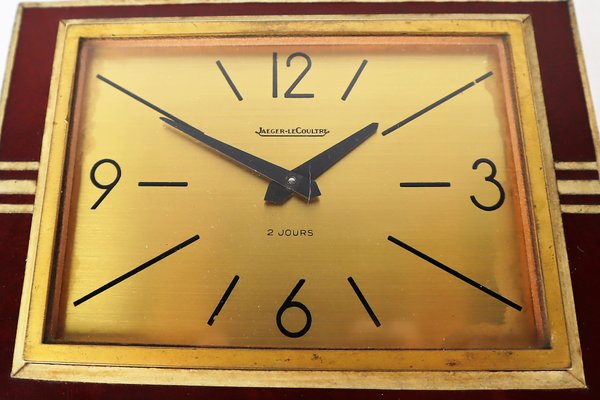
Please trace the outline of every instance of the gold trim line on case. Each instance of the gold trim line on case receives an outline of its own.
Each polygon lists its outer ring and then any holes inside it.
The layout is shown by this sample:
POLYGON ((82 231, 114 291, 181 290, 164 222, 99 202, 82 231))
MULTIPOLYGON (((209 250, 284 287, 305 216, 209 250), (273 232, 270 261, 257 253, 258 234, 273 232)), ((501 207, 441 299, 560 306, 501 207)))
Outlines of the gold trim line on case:
POLYGON ((33 171, 39 169, 39 162, 27 162, 9 161, 0 162, 0 170, 9 171, 33 171))
POLYGON ((600 214, 600 205, 579 205, 568 204, 564 205, 561 205, 561 209, 562 213, 571 214, 600 214))
POLYGON ((597 163, 593 161, 588 162, 555 162, 555 169, 563 171, 564 170, 597 170, 597 163))
POLYGON ((0 194, 22 194, 31 195, 35 194, 36 188, 36 180, 0 180, 0 194))
POLYGON ((557 182, 559 194, 564 195, 593 195, 600 194, 600 181, 596 180, 558 180, 557 182))
POLYGON ((33 213, 33 205, 31 204, 0 204, 0 214, 29 214, 33 213))

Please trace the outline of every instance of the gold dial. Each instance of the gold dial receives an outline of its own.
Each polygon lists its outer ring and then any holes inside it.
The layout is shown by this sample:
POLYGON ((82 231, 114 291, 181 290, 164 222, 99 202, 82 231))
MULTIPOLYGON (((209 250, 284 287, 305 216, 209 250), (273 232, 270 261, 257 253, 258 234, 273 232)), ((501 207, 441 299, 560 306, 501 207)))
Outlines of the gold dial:
POLYGON ((389 17, 380 21, 311 19, 145 22, 66 25, 58 78, 43 209, 34 283, 48 291, 32 299, 30 336, 42 341, 28 344, 30 354, 59 363, 210 369, 430 371, 529 370, 543 367, 567 368, 570 362, 542 163, 543 146, 535 115, 530 65, 526 60, 526 39, 521 20, 407 20, 389 17))
POLYGON ((87 40, 81 48, 71 133, 75 139, 69 206, 65 213, 63 280, 57 307, 55 341, 250 347, 425 348, 537 347, 544 342, 525 198, 519 197, 523 184, 505 44, 501 38, 446 37, 319 38, 87 40), (253 156, 282 167, 284 179, 315 183, 290 191, 255 164, 253 156), (174 247, 177 251, 138 273, 115 280, 174 247))

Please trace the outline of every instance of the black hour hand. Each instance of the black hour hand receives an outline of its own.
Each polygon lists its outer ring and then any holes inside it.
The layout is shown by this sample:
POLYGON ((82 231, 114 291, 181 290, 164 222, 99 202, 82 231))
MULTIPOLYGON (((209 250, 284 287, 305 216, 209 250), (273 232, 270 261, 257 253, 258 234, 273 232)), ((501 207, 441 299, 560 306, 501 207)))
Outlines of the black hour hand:
MULTIPOLYGON (((334 145, 311 159, 292 170, 292 172, 300 174, 312 181, 316 179, 376 132, 378 127, 378 123, 372 123, 334 145)), ((270 182, 265 195, 265 201, 277 204, 281 204, 287 201, 294 193, 287 188, 274 182, 270 182)))

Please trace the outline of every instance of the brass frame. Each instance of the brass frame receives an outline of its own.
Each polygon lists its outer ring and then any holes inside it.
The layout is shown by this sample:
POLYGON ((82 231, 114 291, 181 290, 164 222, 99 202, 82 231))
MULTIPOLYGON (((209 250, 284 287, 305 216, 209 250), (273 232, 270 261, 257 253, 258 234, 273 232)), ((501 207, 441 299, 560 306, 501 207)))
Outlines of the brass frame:
POLYGON ((162 19, 158 22, 138 19, 63 21, 58 37, 43 145, 36 199, 13 366, 13 376, 20 378, 98 382, 191 385, 376 388, 389 389, 449 389, 568 388, 585 387, 579 343, 551 152, 531 23, 527 15, 450 15, 443 18, 428 16, 346 16, 202 18, 162 19), (542 269, 552 348, 531 350, 375 351, 318 350, 319 362, 314 361, 315 350, 214 349, 164 348, 145 346, 116 346, 49 344, 42 342, 51 274, 51 263, 58 212, 68 127, 64 120, 70 107, 79 38, 123 35, 179 35, 200 34, 217 36, 273 34, 273 24, 266 29, 265 20, 277 25, 277 31, 287 35, 347 35, 417 33, 429 28, 435 18, 436 31, 447 33, 508 34, 513 65, 521 73, 514 74, 525 161, 537 229, 538 255, 542 269), (147 365, 148 356, 161 360, 159 365, 147 365), (291 367, 284 359, 291 357, 296 360, 291 367), (200 362, 189 362, 197 356, 200 362))

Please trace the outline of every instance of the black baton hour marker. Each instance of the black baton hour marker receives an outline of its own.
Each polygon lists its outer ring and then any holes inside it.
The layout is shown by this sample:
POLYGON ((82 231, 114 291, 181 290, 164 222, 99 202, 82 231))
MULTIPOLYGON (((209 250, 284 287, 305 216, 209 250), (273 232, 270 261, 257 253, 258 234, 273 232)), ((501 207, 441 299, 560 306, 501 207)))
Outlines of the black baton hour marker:
POLYGON ((164 116, 172 120, 181 121, 181 120, 152 103, 144 99, 114 82, 103 76, 99 74, 95 76, 100 80, 111 86, 126 95, 143 104, 159 113, 164 116))
POLYGON ((360 290, 356 283, 352 277, 348 277, 348 281, 359 299, 367 312, 371 318, 376 327, 380 327, 382 325, 373 310, 360 290))
POLYGON ((488 288, 469 278, 463 275, 457 271, 432 258, 407 244, 392 236, 388 236, 388 240, 437 267, 485 293, 511 307, 518 311, 522 311, 522 307, 488 288))
POLYGON ((447 187, 451 187, 451 183, 449 182, 401 182, 399 187, 420 188, 430 188, 447 187))
POLYGON ((242 102, 243 98, 235 85, 227 72, 219 59, 215 62, 229 85, 234 93, 238 100, 242 102))
POLYGON ((396 130, 414 120, 418 118, 424 114, 432 110, 442 104, 467 90, 491 76, 493 75, 493 71, 491 71, 479 77, 444 97, 424 108, 387 129, 382 132, 384 136, 396 130))
POLYGON ((142 182, 138 182, 138 186, 141 187, 186 187, 188 186, 188 182, 178 181, 171 182, 159 181, 140 181, 142 182))
POLYGON ((222 297, 219 302, 209 319, 207 323, 208 325, 212 326, 217 315, 219 314, 225 303, 228 299, 230 295, 237 283, 239 279, 239 275, 235 275, 222 297))
POLYGON ((187 246, 200 239, 200 235, 196 235, 177 245, 148 261, 128 272, 122 275, 102 286, 79 299, 73 302, 74 306, 77 306, 86 301, 98 295, 107 290, 138 273, 187 246))
POLYGON ((358 69, 346 90, 343 95, 342 94, 341 100, 346 101, 347 98, 351 92, 357 81, 362 73, 368 62, 368 60, 364 59, 358 69))

